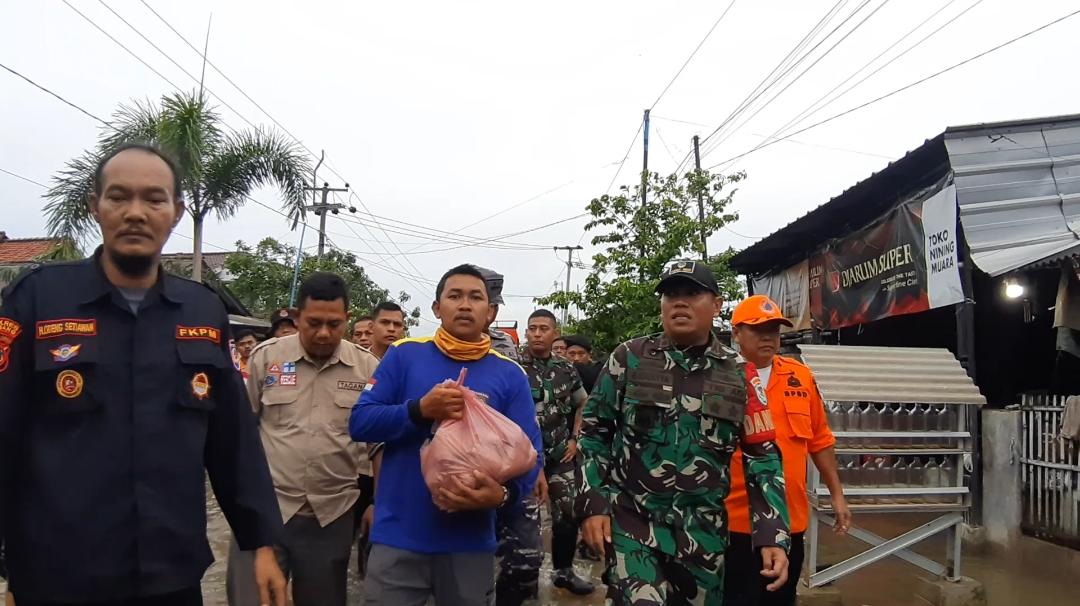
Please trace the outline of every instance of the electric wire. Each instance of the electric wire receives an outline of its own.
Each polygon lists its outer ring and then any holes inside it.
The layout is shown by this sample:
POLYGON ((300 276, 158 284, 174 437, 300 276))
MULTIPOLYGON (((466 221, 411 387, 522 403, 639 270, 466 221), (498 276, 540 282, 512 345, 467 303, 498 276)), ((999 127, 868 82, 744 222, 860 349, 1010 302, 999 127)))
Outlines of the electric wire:
POLYGON ((879 11, 888 4, 890 0, 884 0, 866 16, 819 56, 808 66, 786 84, 783 88, 755 110, 753 114, 746 118, 739 124, 735 126, 723 137, 713 141, 713 150, 725 142, 764 110, 826 57, 879 11))
MULTIPOLYGON (((144 0, 143 1, 144 6, 149 10, 190 48, 198 54, 213 69, 235 88, 258 109, 288 136, 312 156, 314 158, 314 152, 303 143, 299 138, 294 135, 259 104, 252 97, 230 78, 219 68, 206 58, 205 54, 194 45, 185 37, 166 19, 144 0)), ((374 241, 385 247, 386 242, 390 242, 399 252, 398 254, 404 257, 412 267, 414 271, 420 271, 404 255, 404 251, 401 251, 398 243, 390 237, 390 235, 382 224, 377 220, 373 221, 387 239, 385 240, 380 240, 371 234, 374 241)), ((416 227, 425 230, 436 232, 440 232, 443 230, 437 230, 387 217, 381 217, 382 219, 416 227)), ((348 182, 333 166, 328 163, 326 165, 330 172, 343 181, 348 182)), ((369 211, 365 203, 353 192, 350 193, 372 217, 378 217, 369 211)), ((225 104, 228 107, 249 124, 252 123, 236 110, 225 104)), ((477 224, 502 213, 500 212, 480 220, 475 223, 477 224)), ((422 232, 413 232, 420 237, 425 237, 422 232)), ((134 29, 129 23, 117 14, 118 17, 134 29)), ((172 59, 158 47, 158 51, 166 55, 167 58, 172 59)), ((217 99, 221 100, 220 96, 214 95, 217 99)), ((103 0, 98 0, 104 5, 103 0)), ((404 264, 401 269, 405 269, 404 264)), ((212 91, 207 90, 213 95, 212 91)), ((505 209, 504 211, 513 209, 505 209)), ((151 43, 151 45, 157 47, 151 43)))
MULTIPOLYGON (((35 185, 47 190, 48 186, 37 181, 16 173, 2 168, 0 168, 0 172, 4 173, 35 185)), ((239 252, 202 239, 203 244, 219 249, 223 251, 235 254, 242 254, 239 252)), ((192 237, 174 230, 170 234, 189 240, 194 240, 192 237)))
MULTIPOLYGON (((391 256, 389 260, 395 261, 406 274, 410 272, 406 269, 405 264, 401 262, 401 258, 404 258, 406 263, 412 268, 416 275, 422 276, 422 272, 413 262, 410 257, 403 257, 403 252, 398 244, 391 239, 384 228, 383 233, 391 240, 391 244, 397 251, 399 256, 391 256)), ((351 196, 355 198, 361 205, 368 214, 371 214, 365 203, 353 192, 350 191, 351 196)), ((365 223, 361 223, 367 232, 374 238, 374 235, 365 223)), ((379 244, 387 253, 391 253, 389 247, 385 244, 379 244)), ((429 288, 434 299, 434 291, 429 288)))
POLYGON ((777 139, 759 145, 747 151, 710 166, 710 170, 729 163, 746 156, 759 150, 827 123, 857 111, 898 94, 1011 45, 1079 14, 1080 9, 1058 18, 961 61, 878 97, 810 125, 777 139))
POLYGON ((660 101, 683 72, 705 43, 724 19, 734 5, 736 0, 732 0, 719 17, 687 58, 673 77, 664 88, 650 107, 650 110, 655 108, 660 101))
POLYGON ((232 112, 251 127, 257 130, 262 130, 210 89, 202 84, 202 80, 189 72, 170 55, 163 50, 103 0, 98 0, 100 4, 108 10, 147 43, 156 50, 197 84, 199 84, 207 93, 232 112))
POLYGON ((37 181, 19 174, 0 168, 0 172, 1 172, 16 178, 38 186, 43 188, 48 189, 48 186, 37 181))
POLYGON ((119 46, 143 65, 175 89, 179 91, 184 90, 159 72, 126 46, 102 28, 90 18, 76 8, 67 0, 62 0, 63 3, 89 23, 92 26, 119 46))
POLYGON ((265 116, 313 157, 315 157, 314 152, 305 145, 300 139, 295 136, 277 120, 245 91, 205 56, 205 54, 190 42, 145 0, 141 0, 141 3, 163 23, 216 72, 239 92, 265 116))
POLYGON ((912 45, 871 72, 822 105, 815 107, 842 86, 855 77, 860 72, 923 26, 928 21, 941 12, 956 0, 952 0, 947 4, 902 37, 896 42, 827 93, 805 109, 798 115, 773 133, 770 138, 783 133, 823 110, 845 96, 861 84, 927 41, 932 37, 982 3, 985 0, 978 0, 912 45))
POLYGON ((51 90, 39 84, 33 80, 12 68, 4 64, 0 63, 0 67, 14 75, 22 79, 33 86, 57 99, 63 103, 73 108, 94 120, 100 123, 106 127, 116 129, 109 122, 91 113, 85 109, 51 90))
MULTIPOLYGON (((743 111, 746 106, 761 91, 771 85, 770 81, 779 70, 784 69, 794 56, 798 54, 809 42, 833 17, 848 0, 838 0, 818 21, 804 36, 772 69, 747 95, 720 124, 715 130, 698 143, 704 143, 712 136, 743 111)), ((683 166, 694 156, 691 150, 677 167, 676 172, 681 171, 683 166)))
MULTIPOLYGON (((813 54, 819 47, 827 41, 868 5, 872 0, 864 0, 839 23, 815 44, 782 72, 770 86, 760 92, 744 109, 737 117, 722 128, 727 130, 722 133, 720 128, 709 135, 703 143, 702 156, 708 155, 726 141, 747 122, 736 123, 745 113, 749 112, 753 103, 766 94, 772 87, 776 86, 813 54)), ((815 65, 860 26, 865 23, 866 19, 859 23, 815 60, 813 64, 798 73, 793 79, 788 82, 780 92, 764 101, 749 118, 751 119, 768 106, 790 86, 808 72, 815 65)), ((886 0, 866 18, 873 16, 889 0, 886 0)))
POLYGON ((613 176, 606 190, 606 194, 609 195, 614 184, 622 170, 638 138, 642 131, 644 123, 640 122, 632 140, 619 164, 616 172, 613 176))

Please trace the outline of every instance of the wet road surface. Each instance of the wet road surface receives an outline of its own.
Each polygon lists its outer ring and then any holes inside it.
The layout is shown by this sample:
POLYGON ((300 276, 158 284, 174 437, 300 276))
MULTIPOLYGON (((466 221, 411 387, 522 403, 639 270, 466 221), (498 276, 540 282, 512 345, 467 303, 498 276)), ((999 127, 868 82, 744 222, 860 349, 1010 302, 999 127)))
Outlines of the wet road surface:
MULTIPOLYGON (((208 499, 208 535, 216 561, 208 570, 203 580, 203 591, 205 606, 226 606, 225 589, 226 562, 231 533, 217 503, 212 496, 208 499)), ((545 606, 561 604, 574 605, 592 605, 603 604, 604 586, 600 584, 599 577, 603 569, 597 564, 582 560, 575 561, 575 568, 580 576, 591 578, 597 589, 592 596, 584 597, 575 596, 551 585, 554 574, 548 553, 541 571, 540 584, 540 599, 527 602, 530 606, 541 605, 545 606)), ((349 570, 348 593, 348 606, 359 606, 363 604, 363 581, 356 575, 355 548, 349 570)), ((544 515, 545 537, 549 536, 549 519, 544 515)))
MULTIPOLYGON (((1080 577, 1080 553, 1024 536, 1018 546, 1007 554, 976 553, 965 545, 961 566, 961 575, 981 581, 985 589, 989 606, 1075 606, 1079 604, 1077 582, 1080 577)), ((895 557, 890 557, 836 581, 846 606, 926 606, 926 602, 913 594, 913 586, 918 578, 927 576, 922 570, 895 557)), ((916 514, 862 515, 855 524, 886 538, 897 536, 930 520, 932 516, 916 514)), ((850 538, 837 537, 827 530, 822 536, 819 568, 839 562, 867 548, 865 544, 850 538)), ((936 536, 913 547, 913 551, 940 562, 945 562, 946 547, 943 536, 936 536)))
MULTIPOLYGON (((1073 558, 1061 558, 1061 549, 1026 537, 1024 553, 1007 556, 964 553, 962 573, 983 582, 988 598, 988 606, 1074 606, 1078 605, 1076 580, 1080 578, 1080 552, 1073 558)), ((846 606, 927 606, 912 591, 916 579, 924 575, 921 570, 895 558, 888 558, 837 581, 846 606)), ((577 559, 575 567, 579 575, 590 578, 598 589, 589 597, 579 597, 552 586, 553 571, 549 554, 541 571, 540 598, 527 605, 603 605, 604 587, 600 582, 601 565, 577 559)), ((210 501, 210 534, 214 551, 219 560, 209 571, 203 585, 207 606, 224 606, 224 561, 227 551, 229 530, 214 502, 210 501)), ((927 521, 926 517, 896 515, 892 516, 866 516, 856 522, 883 537, 898 535, 927 521)), ((836 563, 857 553, 866 546, 850 538, 835 537, 828 531, 823 534, 821 556, 823 563, 836 563)), ((355 577, 355 562, 350 565, 349 606, 363 604, 363 582, 355 577)), ((945 545, 940 537, 914 549, 925 556, 944 562, 945 545)), ((550 522, 545 514, 544 525, 546 546, 550 522)))
MULTIPOLYGON (((1070 551, 1025 537, 1019 548, 1006 555, 993 555, 965 552, 962 573, 980 581, 985 585, 989 606, 1073 606, 1077 605, 1077 581, 1080 577, 1080 552, 1070 551)), ((920 570, 895 558, 889 558, 861 570, 836 582, 846 606, 927 606, 912 593, 915 580, 923 574, 920 570)), ((230 531, 215 500, 208 498, 208 535, 216 560, 203 579, 203 591, 206 606, 225 606, 225 570, 230 531)), ((574 564, 579 574, 591 578, 598 588, 590 597, 577 597, 551 585, 553 573, 548 557, 541 573, 541 597, 529 605, 598 605, 603 603, 603 587, 599 581, 601 566, 580 560, 574 564)), ((882 536, 895 536, 921 523, 925 518, 896 515, 856 519, 858 524, 882 536)), ((862 549, 857 541, 824 533, 822 541, 821 561, 826 564, 838 562, 862 549)), ((363 604, 363 582, 355 576, 355 561, 350 565, 349 606, 363 604)), ((940 539, 918 546, 915 551, 941 561, 945 552, 944 543, 940 539)), ((5 585, 0 582, 0 596, 5 585)))

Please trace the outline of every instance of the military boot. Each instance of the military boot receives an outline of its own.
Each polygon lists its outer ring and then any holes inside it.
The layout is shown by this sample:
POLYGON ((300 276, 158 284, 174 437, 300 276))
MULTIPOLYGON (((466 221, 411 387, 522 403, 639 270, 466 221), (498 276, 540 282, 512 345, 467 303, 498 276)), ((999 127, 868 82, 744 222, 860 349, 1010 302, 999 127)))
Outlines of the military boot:
POLYGON ((576 595, 588 595, 594 592, 595 586, 590 582, 577 576, 572 568, 569 568, 558 571, 553 582, 554 586, 567 590, 576 595))

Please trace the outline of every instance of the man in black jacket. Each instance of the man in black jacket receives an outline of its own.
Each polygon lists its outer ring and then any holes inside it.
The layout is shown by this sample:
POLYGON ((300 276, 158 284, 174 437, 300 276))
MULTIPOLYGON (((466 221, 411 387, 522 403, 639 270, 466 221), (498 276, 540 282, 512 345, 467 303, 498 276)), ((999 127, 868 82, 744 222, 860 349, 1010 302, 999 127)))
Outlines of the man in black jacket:
POLYGON ((185 606, 202 604, 200 580, 213 558, 206 539, 205 472, 242 548, 259 551, 254 564, 261 604, 285 606, 285 582, 271 548, 281 528, 281 518, 263 451, 241 379, 230 358, 228 317, 219 297, 201 284, 166 274, 160 267, 160 251, 184 212, 177 166, 155 147, 127 144, 103 158, 97 168, 88 210, 101 229, 104 243, 89 260, 35 267, 7 287, 0 310, 0 488, 0 543, 5 544, 11 592, 19 605, 102 604, 185 606))

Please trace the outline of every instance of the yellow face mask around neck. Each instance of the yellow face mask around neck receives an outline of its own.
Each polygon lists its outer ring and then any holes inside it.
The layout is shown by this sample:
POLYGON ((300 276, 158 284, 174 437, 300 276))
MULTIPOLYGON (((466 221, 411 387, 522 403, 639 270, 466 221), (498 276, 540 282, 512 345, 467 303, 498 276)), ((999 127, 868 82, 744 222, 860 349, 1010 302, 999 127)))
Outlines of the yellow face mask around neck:
POLYGON ((480 342, 471 342, 460 340, 441 327, 436 330, 433 340, 435 344, 444 354, 452 359, 460 361, 473 361, 481 359, 489 352, 491 344, 490 337, 484 333, 480 342))

